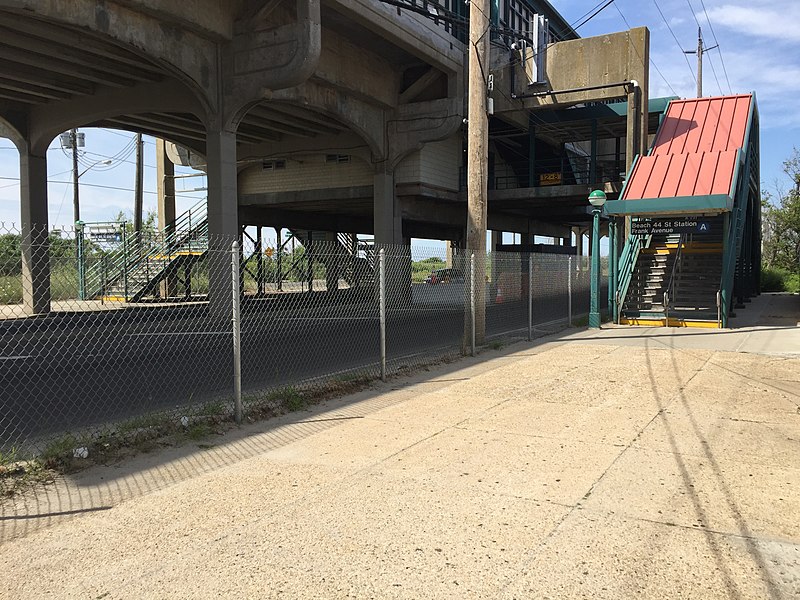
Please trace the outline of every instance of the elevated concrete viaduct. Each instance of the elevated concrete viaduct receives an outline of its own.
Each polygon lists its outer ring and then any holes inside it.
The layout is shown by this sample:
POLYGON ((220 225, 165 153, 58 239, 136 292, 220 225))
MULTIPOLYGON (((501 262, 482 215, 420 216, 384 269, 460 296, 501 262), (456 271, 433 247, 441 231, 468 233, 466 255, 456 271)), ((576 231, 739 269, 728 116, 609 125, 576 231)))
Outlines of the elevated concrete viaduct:
MULTIPOLYGON (((47 253, 46 149, 57 134, 77 126, 112 127, 154 135, 189 150, 208 175, 208 223, 211 240, 234 239, 246 224, 373 234, 377 243, 400 244, 415 236, 461 241, 466 219, 462 186, 464 119, 464 28, 375 0, 107 0, 0 0, 0 134, 10 138, 20 151, 25 308, 32 314, 47 312, 50 304, 47 253)), ((490 123, 491 144, 489 228, 569 239, 571 228, 588 220, 584 196, 591 186, 603 185, 611 195, 619 191, 620 172, 647 144, 647 52, 647 30, 639 29, 583 43, 548 3, 538 0, 501 0, 490 70, 495 78, 495 114, 490 123), (530 60, 510 49, 512 39, 529 36, 538 13, 550 20, 541 22, 551 43, 542 47, 541 80, 525 83, 530 60), (570 107, 598 100, 618 103, 617 107, 573 118, 570 107), (566 88, 593 88, 583 93, 553 94, 566 88), (604 147, 612 158, 599 158, 604 147)), ((228 315, 228 270, 221 268, 210 273, 210 296, 215 312, 228 315)))

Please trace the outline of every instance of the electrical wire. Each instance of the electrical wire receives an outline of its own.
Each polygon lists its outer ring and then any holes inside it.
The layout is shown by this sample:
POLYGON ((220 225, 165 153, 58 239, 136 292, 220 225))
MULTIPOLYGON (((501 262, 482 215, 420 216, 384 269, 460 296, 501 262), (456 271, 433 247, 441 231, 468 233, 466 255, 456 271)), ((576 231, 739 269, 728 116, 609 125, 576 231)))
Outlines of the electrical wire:
POLYGON ((607 7, 614 3, 614 0, 608 0, 604 5, 599 8, 593 13, 578 25, 573 25, 572 28, 576 30, 584 25, 590 21, 607 7))
MULTIPOLYGON (((708 61, 711 67, 712 73, 716 82, 720 95, 723 95, 723 92, 719 82, 713 62, 710 57, 708 61)), ((691 4, 690 0, 686 0, 688 6, 698 28, 698 32, 702 28, 696 14, 695 10, 691 4)), ((707 51, 703 50, 703 52, 705 55, 707 51)))
POLYGON ((679 41, 671 27, 665 17, 659 5, 658 4, 657 0, 652 0, 656 8, 665 24, 670 32, 686 62, 688 68, 692 76, 693 80, 697 83, 697 78, 689 62, 688 57, 685 53, 679 41))
MULTIPOLYGON (((669 81, 668 81, 655 62, 654 59, 650 58, 650 64, 654 67, 656 71, 669 88, 674 96, 678 96, 675 90, 669 81)), ((632 29, 628 21, 616 2, 614 2, 614 6, 617 11, 625 24, 628 30, 632 29)), ((644 62, 642 57, 639 53, 635 45, 631 44, 634 49, 642 62, 644 62)))
POLYGON ((704 0, 700 0, 701 6, 705 15, 707 21, 720 57, 720 59, 723 69, 723 71, 728 88, 729 93, 732 94, 733 92, 728 76, 723 56, 721 47, 718 41, 704 3, 704 0))

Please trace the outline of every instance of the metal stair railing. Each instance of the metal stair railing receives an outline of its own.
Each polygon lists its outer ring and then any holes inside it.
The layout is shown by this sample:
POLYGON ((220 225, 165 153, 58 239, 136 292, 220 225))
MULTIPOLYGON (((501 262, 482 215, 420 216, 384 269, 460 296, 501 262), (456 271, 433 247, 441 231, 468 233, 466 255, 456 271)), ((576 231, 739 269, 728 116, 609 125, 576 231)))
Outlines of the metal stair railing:
POLYGON ((723 268, 720 286, 721 299, 720 304, 722 328, 727 326, 728 314, 732 299, 736 262, 740 252, 744 227, 744 220, 743 216, 744 210, 743 204, 749 192, 750 178, 749 174, 750 168, 750 154, 749 149, 744 159, 740 150, 740 175, 739 185, 734 198, 734 205, 730 215, 728 235, 725 246, 725 255, 723 259, 723 268))
POLYGON ((663 302, 665 317, 664 325, 665 327, 669 326, 669 311, 671 304, 675 300, 674 289, 675 274, 680 262, 684 243, 684 235, 680 233, 677 249, 672 267, 671 273, 664 294, 663 302))
MULTIPOLYGON (((94 297, 104 294, 116 285, 123 283, 125 291, 124 295, 126 302, 132 295, 128 284, 133 274, 144 269, 149 283, 151 278, 149 273, 151 260, 155 257, 172 257, 179 252, 206 252, 208 245, 208 229, 206 201, 204 198, 178 217, 165 235, 146 232, 131 235, 123 229, 123 244, 121 250, 109 255, 108 259, 100 263, 100 268, 93 273, 91 279, 87 274, 87 291, 94 297)), ((167 265, 158 270, 163 271, 167 265)), ((147 283, 139 287, 146 287, 147 283)))
POLYGON ((644 238, 631 234, 626 242, 620 257, 618 270, 617 309, 616 322, 619 323, 628 291, 638 259, 641 249, 649 247, 652 240, 652 234, 644 238))

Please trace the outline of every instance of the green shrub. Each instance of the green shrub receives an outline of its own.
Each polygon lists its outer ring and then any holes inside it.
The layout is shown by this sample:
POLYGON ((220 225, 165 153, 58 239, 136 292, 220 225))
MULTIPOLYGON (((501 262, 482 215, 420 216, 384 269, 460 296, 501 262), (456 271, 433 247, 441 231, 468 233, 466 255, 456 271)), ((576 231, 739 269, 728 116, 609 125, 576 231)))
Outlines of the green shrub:
POLYGON ((785 269, 764 267, 761 272, 761 292, 780 292, 785 291, 785 281, 789 273, 785 269))
POLYGON ((781 292, 800 293, 800 273, 793 273, 786 269, 778 267, 763 267, 761 274, 761 292, 781 292))

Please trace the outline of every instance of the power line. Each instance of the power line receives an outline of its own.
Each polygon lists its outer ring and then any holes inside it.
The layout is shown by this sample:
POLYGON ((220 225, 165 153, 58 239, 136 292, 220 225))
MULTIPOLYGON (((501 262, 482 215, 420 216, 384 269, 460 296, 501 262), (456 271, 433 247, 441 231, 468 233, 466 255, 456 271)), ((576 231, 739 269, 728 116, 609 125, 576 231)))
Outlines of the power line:
MULTIPOLYGON (((650 63, 655 69, 662 79, 666 84, 669 88, 674 96, 678 96, 678 95, 673 87, 663 74, 655 62, 654 59, 650 58, 650 63)), ((614 2, 614 6, 617 11, 625 24, 628 30, 632 29, 632 28, 616 2, 614 2)), ((634 49, 642 62, 644 62, 642 58, 639 54, 638 50, 635 45, 631 44, 634 49)))
POLYGON ((718 41, 708 14, 703 0, 700 0, 702 8, 709 26, 713 38, 718 50, 723 69, 723 71, 727 84, 729 93, 732 94, 733 92, 732 87, 730 83, 725 65, 724 59, 722 53, 721 47, 718 41))
MULTIPOLYGON (((81 186, 91 187, 105 189, 109 189, 119 191, 133 192, 133 188, 128 188, 81 182, 81 186)), ((72 185, 73 181, 62 181, 48 180, 47 184, 64 185, 72 185)), ((0 176, 0 180, 14 181, 19 182, 20 178, 0 176)), ((196 197, 188 194, 180 194, 176 193, 175 195, 193 198, 196 197)), ((144 193, 154 195, 158 193, 155 191, 149 191, 145 190, 144 193)))
POLYGON ((697 83, 697 79, 692 68, 687 56, 684 51, 679 41, 671 27, 665 17, 661 9, 658 4, 657 0, 652 0, 654 4, 662 19, 667 27, 685 59, 688 68, 692 76, 693 80, 697 83))
POLYGON ((576 30, 584 25, 590 21, 601 12, 615 1, 613 0, 609 0, 588 17, 577 25, 570 26, 575 30, 576 30))

